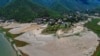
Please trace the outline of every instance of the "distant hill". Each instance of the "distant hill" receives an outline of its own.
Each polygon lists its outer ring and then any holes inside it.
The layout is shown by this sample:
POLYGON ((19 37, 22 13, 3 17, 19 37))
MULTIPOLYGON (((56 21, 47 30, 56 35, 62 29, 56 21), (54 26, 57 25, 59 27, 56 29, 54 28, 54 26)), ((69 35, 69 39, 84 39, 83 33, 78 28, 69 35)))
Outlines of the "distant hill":
MULTIPOLYGON (((73 10, 85 10, 90 9, 90 10, 95 8, 96 7, 100 6, 100 0, 32 0, 33 3, 40 5, 44 7, 46 7, 53 10, 57 11, 62 12, 73 10)), ((9 1, 14 1, 12 0, 0 0, 0 6, 4 5, 9 1)), ((17 0, 19 1, 21 0, 17 0)), ((24 1, 25 1, 26 0, 24 0, 24 1)))
POLYGON ((48 7, 48 8, 53 9, 57 11, 58 11, 62 10, 60 11, 67 10, 65 11, 72 10, 81 10, 79 11, 84 10, 91 9, 89 10, 96 8, 94 7, 100 6, 100 0, 31 0, 34 2, 43 6, 48 7))
POLYGON ((0 7, 1 7, 7 4, 7 2, 8 4, 10 0, 0 0, 0 7))

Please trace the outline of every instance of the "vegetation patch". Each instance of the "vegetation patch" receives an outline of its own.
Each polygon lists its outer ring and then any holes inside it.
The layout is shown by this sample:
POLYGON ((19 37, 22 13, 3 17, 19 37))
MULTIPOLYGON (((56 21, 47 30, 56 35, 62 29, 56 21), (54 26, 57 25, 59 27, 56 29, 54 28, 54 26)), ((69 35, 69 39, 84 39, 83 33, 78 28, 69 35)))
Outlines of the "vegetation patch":
POLYGON ((98 50, 92 55, 95 56, 100 56, 100 43, 99 45, 96 50, 98 50))
POLYGON ((9 39, 9 38, 13 39, 13 42, 11 43, 15 43, 17 47, 22 47, 27 45, 29 44, 23 41, 19 41, 14 39, 16 37, 22 34, 12 34, 8 32, 10 29, 5 29, 1 27, 0 26, 0 31, 5 32, 5 36, 9 39))
POLYGON ((100 25, 96 24, 99 22, 100 22, 100 19, 93 19, 93 20, 85 24, 86 27, 94 32, 100 37, 100 25))
POLYGON ((30 44, 23 41, 15 40, 14 39, 14 43, 15 43, 17 47, 22 47, 27 45, 30 44))
POLYGON ((9 32, 7 32, 11 29, 5 29, 1 27, 0 28, 2 32, 3 30, 6 34, 6 36, 12 39, 13 39, 18 36, 22 34, 12 34, 9 32))
POLYGON ((49 25, 48 26, 48 27, 41 32, 44 34, 52 34, 57 32, 57 30, 62 29, 66 29, 66 26, 58 24, 56 25, 51 25, 53 26, 49 25))

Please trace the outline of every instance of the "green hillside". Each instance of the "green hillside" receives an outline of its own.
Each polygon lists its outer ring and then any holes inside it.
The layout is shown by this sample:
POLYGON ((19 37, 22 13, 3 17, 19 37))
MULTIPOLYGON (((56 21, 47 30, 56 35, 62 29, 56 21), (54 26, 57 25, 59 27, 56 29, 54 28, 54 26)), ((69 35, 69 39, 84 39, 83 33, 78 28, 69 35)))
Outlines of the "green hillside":
POLYGON ((14 19, 19 22, 29 22, 33 20, 38 17, 45 17, 43 16, 47 17, 45 16, 52 17, 59 17, 60 15, 60 14, 56 12, 49 9, 45 8, 41 6, 31 2, 31 0, 23 0, 17 1, 19 0, 14 0, 10 3, 8 3, 10 4, 0 9, 0 16, 6 17, 6 19, 14 19))

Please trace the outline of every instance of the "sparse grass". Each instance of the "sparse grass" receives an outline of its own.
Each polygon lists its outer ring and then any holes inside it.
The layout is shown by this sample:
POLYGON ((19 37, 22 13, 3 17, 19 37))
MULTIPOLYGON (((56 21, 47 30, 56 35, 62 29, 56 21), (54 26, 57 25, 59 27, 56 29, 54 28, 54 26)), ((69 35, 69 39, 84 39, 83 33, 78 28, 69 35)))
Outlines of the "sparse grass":
POLYGON ((23 56, 30 56, 25 53, 21 51, 19 52, 21 52, 23 56))
POLYGON ((77 33, 73 35, 80 36, 81 36, 80 33, 77 33))

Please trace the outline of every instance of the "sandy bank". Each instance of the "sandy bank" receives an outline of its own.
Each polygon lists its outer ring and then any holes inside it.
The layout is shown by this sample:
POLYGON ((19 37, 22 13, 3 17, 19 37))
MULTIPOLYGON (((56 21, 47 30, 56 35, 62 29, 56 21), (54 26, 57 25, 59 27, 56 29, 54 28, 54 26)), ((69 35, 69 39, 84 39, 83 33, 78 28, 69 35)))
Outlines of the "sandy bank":
POLYGON ((3 28, 7 29, 11 29, 8 31, 12 34, 18 34, 27 32, 35 29, 38 29, 43 28, 41 26, 34 23, 26 23, 22 24, 16 23, 12 23, 14 24, 8 24, 6 25, 2 24, 3 26, 3 28))
POLYGON ((69 36, 77 34, 82 32, 83 30, 84 32, 84 27, 82 26, 76 26, 66 32, 65 34, 64 31, 60 30, 58 30, 56 34, 60 37, 69 36))

